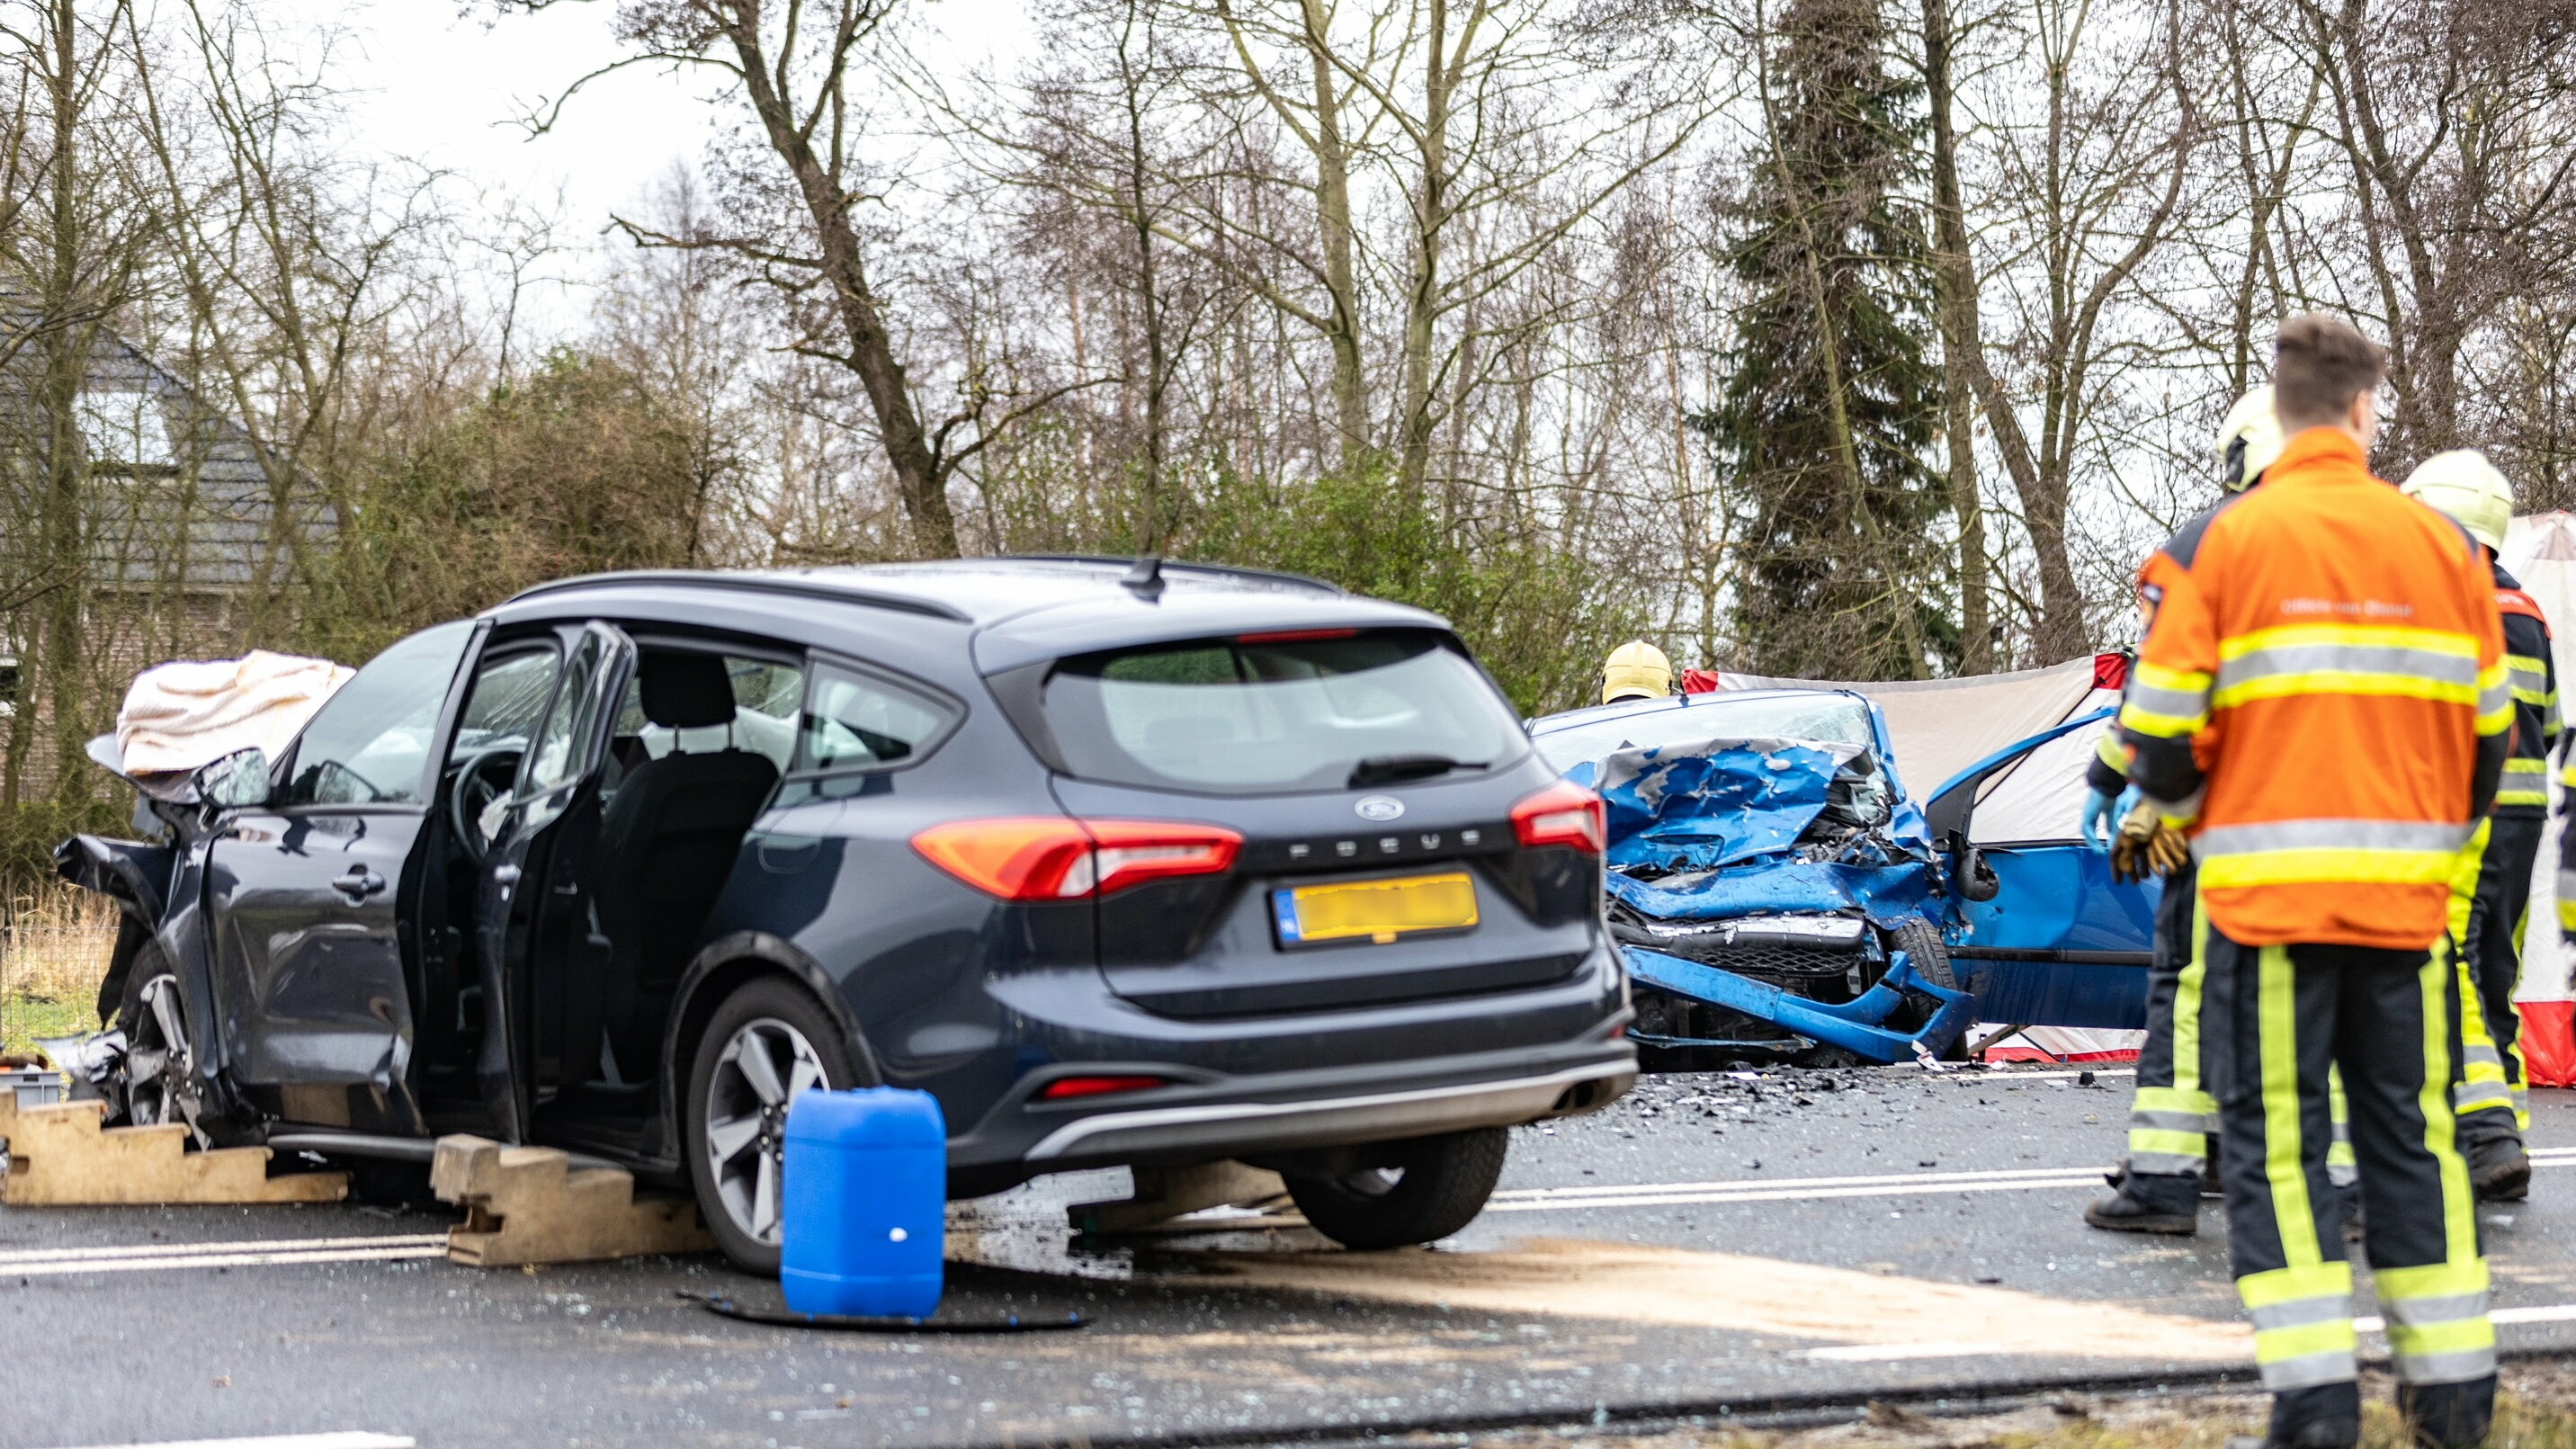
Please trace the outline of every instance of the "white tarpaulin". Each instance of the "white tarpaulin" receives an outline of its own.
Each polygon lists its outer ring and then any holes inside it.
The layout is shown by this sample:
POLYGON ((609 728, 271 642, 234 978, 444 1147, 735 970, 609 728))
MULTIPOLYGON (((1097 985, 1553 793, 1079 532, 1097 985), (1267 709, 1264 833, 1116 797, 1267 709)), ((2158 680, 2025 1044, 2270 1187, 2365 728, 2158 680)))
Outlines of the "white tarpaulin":
POLYGON ((246 748, 259 747, 274 761, 320 705, 350 677, 354 671, 326 660, 255 650, 238 660, 177 661, 143 671, 130 686, 118 717, 116 737, 127 775, 185 773, 246 748))
MULTIPOLYGON (((1915 800, 1926 803, 1937 786, 1996 750, 2079 716, 2117 703, 2117 692, 2095 688, 2097 660, 2091 656, 2045 668, 1949 680, 1889 682, 1824 682, 1723 673, 1725 688, 1810 688, 1851 690, 1873 700, 1884 714, 1901 778, 1915 800)), ((2022 763, 1986 783, 1971 827, 1977 842, 2075 838, 2085 794, 2084 773, 2099 732, 2095 727, 2080 729, 2036 749, 2022 763)))
MULTIPOLYGON (((2549 619, 2554 641, 2554 662, 2562 693, 2566 692, 2576 660, 2576 643, 2568 633, 2576 624, 2576 514, 2556 512, 2514 518, 2500 559, 2549 619)), ((2559 1000, 2569 997, 2569 954, 2554 927, 2557 918, 2555 884, 2561 824, 2555 801, 2561 793, 2553 773, 2551 818, 2537 864, 2529 910, 2521 980, 2516 999, 2559 1000)))

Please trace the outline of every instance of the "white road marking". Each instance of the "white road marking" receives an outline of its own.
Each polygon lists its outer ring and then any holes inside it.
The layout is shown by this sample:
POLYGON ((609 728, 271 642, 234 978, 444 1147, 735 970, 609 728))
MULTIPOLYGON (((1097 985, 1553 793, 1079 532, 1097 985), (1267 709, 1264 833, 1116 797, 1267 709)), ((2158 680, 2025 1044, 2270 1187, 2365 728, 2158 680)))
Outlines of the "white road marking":
POLYGON ((110 1446, 84 1446, 84 1449, 415 1449, 415 1438, 356 1431, 340 1431, 314 1434, 279 1435, 209 1440, 167 1441, 110 1446))
MULTIPOLYGON (((1620 1207, 1710 1205, 1937 1194, 1941 1193, 2103 1187, 2103 1170, 2094 1166, 1766 1180, 1757 1179, 1512 1190, 1494 1193, 1486 1212, 1518 1212, 1620 1207)), ((2535 1149, 2529 1154, 2534 1167, 2576 1166, 2576 1148, 2535 1149)))
POLYGON ((198 1269, 342 1262, 379 1262, 433 1259, 445 1256, 447 1240, 443 1233, 298 1240, 257 1240, 209 1243, 21 1250, 0 1254, 0 1278, 193 1268, 198 1269))
POLYGON ((316 1252, 354 1248, 408 1248, 445 1244, 446 1233, 406 1235, 372 1235, 330 1238, 227 1241, 182 1244, 156 1243, 142 1245, 70 1247, 0 1251, 0 1268, 20 1263, 123 1258, 171 1258, 201 1255, 220 1255, 252 1250, 287 1252, 310 1251, 316 1252))
POLYGON ((1948 1173, 1896 1174, 1799 1179, 1755 1180, 1517 1190, 1495 1194, 1487 1212, 1517 1212, 1643 1206, 1671 1206, 1858 1198, 1964 1192, 2101 1187, 2103 1177, 2099 1168, 2041 1168, 1948 1173))
POLYGON ((1902 1183, 1883 1186, 1816 1189, 1775 1189, 1724 1193, 1672 1194, 1646 1194, 1567 1201, 1489 1203, 1486 1212, 1506 1212, 1631 1207, 1707 1205, 1878 1197, 2059 1188, 2101 1187, 2099 1172, 2091 1172, 2086 1178, 1921 1184, 1902 1183))

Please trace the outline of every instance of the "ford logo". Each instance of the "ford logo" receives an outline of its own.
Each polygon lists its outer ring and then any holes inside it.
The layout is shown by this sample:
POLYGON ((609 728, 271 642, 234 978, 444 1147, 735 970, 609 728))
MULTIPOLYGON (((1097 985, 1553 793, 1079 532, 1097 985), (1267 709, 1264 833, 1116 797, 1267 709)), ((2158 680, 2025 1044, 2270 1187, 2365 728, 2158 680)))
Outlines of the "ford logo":
POLYGON ((1361 818, 1375 822, 1385 822, 1394 820, 1404 815, 1405 807, 1400 800, 1388 795, 1370 795, 1355 801, 1354 810, 1361 818))

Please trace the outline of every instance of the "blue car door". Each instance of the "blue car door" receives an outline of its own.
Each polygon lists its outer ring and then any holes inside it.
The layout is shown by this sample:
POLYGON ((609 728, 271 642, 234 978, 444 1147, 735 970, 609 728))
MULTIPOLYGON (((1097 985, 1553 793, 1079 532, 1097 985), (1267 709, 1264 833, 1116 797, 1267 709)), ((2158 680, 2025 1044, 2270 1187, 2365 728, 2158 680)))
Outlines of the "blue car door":
POLYGON ((1982 1019, 2013 1024, 2111 1028, 2143 1028, 2154 918, 2161 885, 2113 882, 2108 852, 2086 845, 2077 833, 2083 766, 2110 711, 2104 709, 2016 742, 1972 765, 1935 791, 1925 813, 1964 899, 1950 957, 1974 992, 1982 1019))

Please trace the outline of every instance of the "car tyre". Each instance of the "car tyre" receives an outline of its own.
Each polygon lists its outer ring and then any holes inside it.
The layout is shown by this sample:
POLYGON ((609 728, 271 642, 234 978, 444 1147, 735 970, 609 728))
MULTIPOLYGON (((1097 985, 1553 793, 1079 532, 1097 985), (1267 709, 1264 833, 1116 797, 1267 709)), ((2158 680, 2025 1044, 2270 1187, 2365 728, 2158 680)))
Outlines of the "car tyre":
POLYGON ((1508 1148, 1508 1129, 1493 1127, 1392 1143, 1391 1165, 1332 1177, 1285 1176, 1287 1190, 1312 1227, 1350 1249, 1374 1250, 1429 1243, 1459 1232, 1483 1210, 1499 1179, 1508 1148))
POLYGON ((684 1150, 701 1217, 729 1259, 746 1271, 775 1277, 782 1254, 777 1224, 786 1107, 804 1089, 840 1090, 862 1084, 842 1029, 812 994, 784 977, 763 975, 728 995, 708 1020, 692 1058, 683 1116, 684 1150), (746 1065, 745 1052, 761 1051, 768 1070, 746 1065))
POLYGON ((124 1125, 147 1126, 179 1124, 187 1126, 197 1146, 209 1146, 212 1142, 199 1120, 202 1112, 201 1088, 195 1078, 192 1046, 173 968, 155 943, 147 943, 132 960, 116 1025, 126 1036, 126 1054, 120 1068, 122 1082, 111 1098, 116 1121, 124 1125))
POLYGON ((1935 926, 1929 921, 1916 917, 1902 921, 1891 934, 1893 947, 1906 952, 1916 974, 1930 984, 1952 990, 1958 989, 1945 944, 1935 926))

